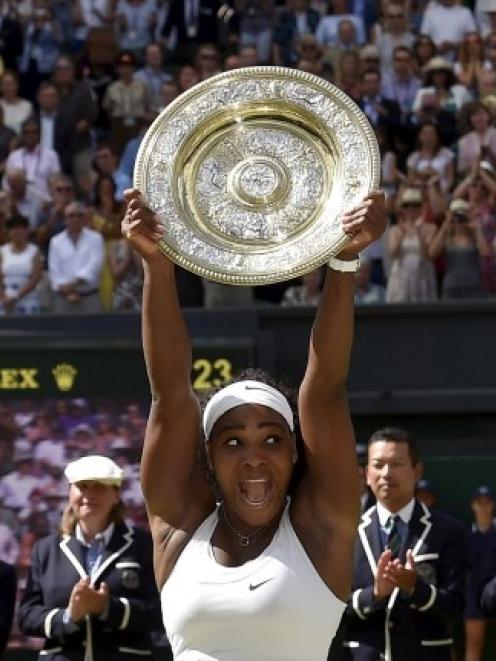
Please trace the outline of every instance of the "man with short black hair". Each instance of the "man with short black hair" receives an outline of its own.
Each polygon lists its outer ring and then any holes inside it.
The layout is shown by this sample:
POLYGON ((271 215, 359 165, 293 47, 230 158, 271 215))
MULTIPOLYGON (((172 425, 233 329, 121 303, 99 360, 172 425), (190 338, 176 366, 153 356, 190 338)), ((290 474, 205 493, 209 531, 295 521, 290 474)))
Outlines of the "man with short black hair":
POLYGON ((453 647, 451 624, 462 613, 466 563, 466 536, 463 526, 446 515, 429 509, 414 498, 415 485, 423 472, 415 441, 402 429, 386 428, 374 433, 368 443, 367 481, 378 502, 363 514, 356 547, 352 593, 346 613, 343 658, 359 661, 450 661, 453 647))

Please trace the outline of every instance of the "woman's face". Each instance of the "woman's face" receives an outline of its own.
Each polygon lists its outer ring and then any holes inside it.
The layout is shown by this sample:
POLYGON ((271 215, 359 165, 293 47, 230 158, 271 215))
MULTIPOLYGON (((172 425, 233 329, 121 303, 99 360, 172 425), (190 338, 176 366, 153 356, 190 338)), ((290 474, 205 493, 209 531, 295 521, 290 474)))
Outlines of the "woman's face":
POLYGON ((344 75, 353 75, 358 73, 360 67, 359 60, 355 53, 347 53, 345 52, 342 57, 340 62, 340 66, 341 70, 344 75))
POLYGON ((269 523, 277 516, 284 504, 296 454, 294 438, 285 420, 279 413, 262 405, 247 404, 238 406, 221 416, 214 426, 207 448, 208 455, 217 481, 223 496, 223 502, 234 523, 239 520, 248 525, 259 526, 269 523))
POLYGON ((436 70, 432 72, 432 83, 434 87, 439 88, 448 89, 449 85, 448 84, 448 75, 447 71, 443 70, 436 70))
POLYGON ((93 529, 101 532, 107 528, 110 522, 110 514, 114 506, 118 503, 120 496, 120 492, 116 487, 108 485, 95 481, 83 481, 71 484, 69 492, 69 502, 78 521, 84 523, 91 525, 93 529))
POLYGON ((476 131, 482 131, 488 128, 490 122, 490 118, 488 113, 482 108, 478 108, 470 117, 470 121, 472 128, 476 131))
POLYGON ((17 226, 9 229, 9 238, 12 243, 16 245, 22 245, 27 243, 29 229, 23 226, 17 226))
POLYGON ((432 58, 434 54, 434 50, 433 45, 428 39, 420 39, 418 43, 417 50, 417 55, 419 59, 423 62, 425 62, 432 58))
POLYGON ((438 137, 435 128, 431 126, 424 126, 421 130, 419 134, 419 140, 422 147, 434 149, 438 146, 438 137))
POLYGON ((475 178, 471 183, 468 192, 469 200, 476 203, 481 201, 483 199, 487 199, 488 195, 488 191, 482 180, 479 178, 475 178))
POLYGON ((470 33, 466 38, 466 44, 468 53, 475 55, 481 55, 481 41, 479 35, 476 33, 470 33))
POLYGON ((193 67, 189 66, 183 66, 180 71, 179 76, 179 84, 182 91, 189 89, 199 82, 200 78, 199 73, 193 67))
POLYGON ((17 96, 18 91, 18 87, 17 80, 12 76, 7 74, 2 77, 0 84, 0 90, 3 96, 7 98, 12 98, 17 96))
POLYGON ((401 205, 401 219, 408 222, 413 222, 420 216, 421 212, 421 204, 412 202, 407 202, 401 205))

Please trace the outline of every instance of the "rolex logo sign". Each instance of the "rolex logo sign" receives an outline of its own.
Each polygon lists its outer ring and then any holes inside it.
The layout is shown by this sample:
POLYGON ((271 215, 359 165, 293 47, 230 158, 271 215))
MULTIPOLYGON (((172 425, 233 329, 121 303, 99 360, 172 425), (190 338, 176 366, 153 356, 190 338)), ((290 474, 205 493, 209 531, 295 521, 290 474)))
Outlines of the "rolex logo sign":
POLYGON ((60 391, 66 392, 71 390, 74 384, 75 379, 77 374, 77 369, 71 365, 67 363, 63 363, 56 366, 52 371, 52 373, 56 382, 57 386, 60 391))

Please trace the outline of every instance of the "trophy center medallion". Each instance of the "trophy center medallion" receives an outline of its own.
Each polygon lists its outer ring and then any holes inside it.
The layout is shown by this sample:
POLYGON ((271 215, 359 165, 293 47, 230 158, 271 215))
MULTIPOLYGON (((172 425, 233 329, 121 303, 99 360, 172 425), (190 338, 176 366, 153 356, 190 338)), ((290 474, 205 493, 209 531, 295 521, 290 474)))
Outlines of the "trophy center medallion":
POLYGON ((288 190, 288 178, 284 168, 274 159, 267 157, 250 157, 239 162, 230 172, 228 178, 228 192, 240 203, 247 206, 260 208, 277 203, 285 196, 288 190))

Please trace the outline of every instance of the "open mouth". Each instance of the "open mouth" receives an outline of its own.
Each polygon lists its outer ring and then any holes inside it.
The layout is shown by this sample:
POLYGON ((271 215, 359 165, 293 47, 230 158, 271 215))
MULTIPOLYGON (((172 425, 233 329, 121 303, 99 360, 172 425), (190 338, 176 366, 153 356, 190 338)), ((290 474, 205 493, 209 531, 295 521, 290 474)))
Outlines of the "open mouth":
POLYGON ((273 482, 265 479, 248 479, 240 481, 240 491, 245 501, 249 506, 258 508, 262 507, 270 500, 273 490, 273 482))

